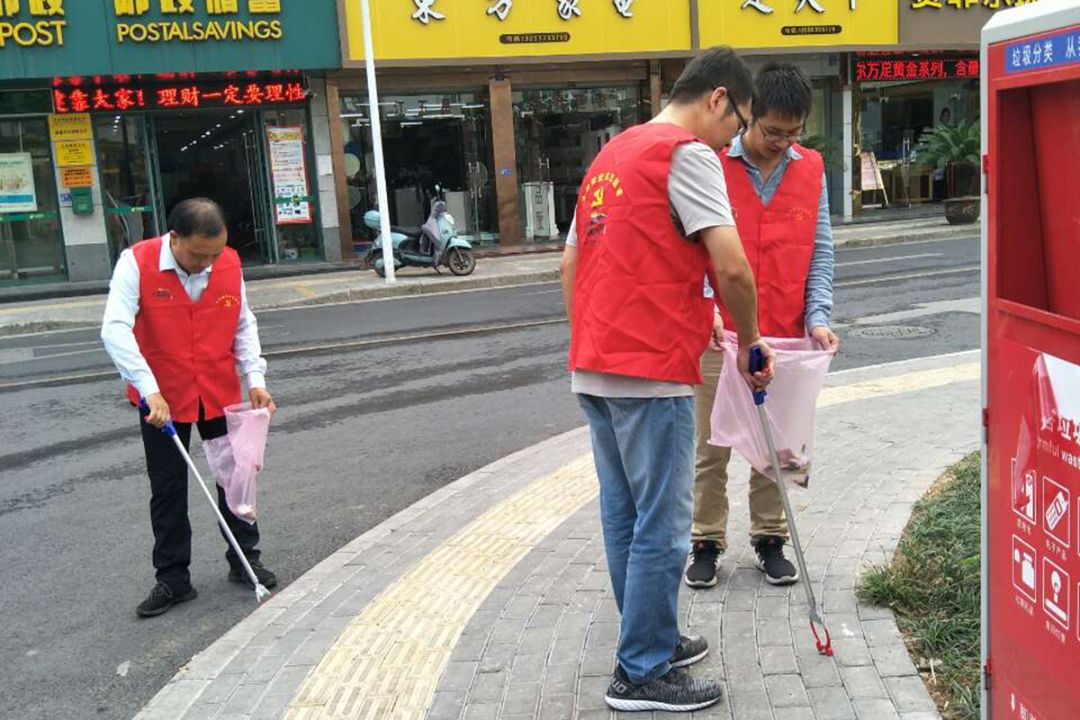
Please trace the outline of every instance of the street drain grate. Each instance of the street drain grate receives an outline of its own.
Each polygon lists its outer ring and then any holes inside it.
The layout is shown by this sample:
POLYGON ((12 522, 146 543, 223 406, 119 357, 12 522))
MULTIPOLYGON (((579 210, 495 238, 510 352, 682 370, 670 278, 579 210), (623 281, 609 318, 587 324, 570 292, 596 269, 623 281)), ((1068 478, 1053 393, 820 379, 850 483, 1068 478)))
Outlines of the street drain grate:
POLYGON ((853 329, 850 333, 858 337, 869 339, 908 339, 919 338, 932 335, 936 332, 930 328, 915 326, 888 325, 853 329))

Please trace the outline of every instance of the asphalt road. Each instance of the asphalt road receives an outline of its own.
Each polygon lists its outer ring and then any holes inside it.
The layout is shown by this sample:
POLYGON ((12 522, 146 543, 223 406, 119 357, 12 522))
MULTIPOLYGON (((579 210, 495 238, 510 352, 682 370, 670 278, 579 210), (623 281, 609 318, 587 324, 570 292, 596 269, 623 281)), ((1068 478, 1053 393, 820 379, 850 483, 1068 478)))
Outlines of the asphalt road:
MULTIPOLYGON (((267 312, 258 318, 271 364, 269 379, 279 405, 258 493, 265 560, 286 584, 358 535, 450 481, 513 452, 583 424, 564 370, 567 337, 557 285, 533 286, 267 312)), ((190 488, 194 537, 192 575, 200 598, 151 621, 136 619, 133 609, 153 585, 147 484, 135 413, 126 403, 93 331, 82 330, 0 339, 0 565, 5 575, 0 590, 0 718, 129 718, 190 658, 254 609, 253 593, 226 581, 225 547, 202 496, 190 488)), ((979 243, 973 238, 839 252, 835 318, 845 345, 833 368, 840 369, 972 349, 978 346, 979 243)))

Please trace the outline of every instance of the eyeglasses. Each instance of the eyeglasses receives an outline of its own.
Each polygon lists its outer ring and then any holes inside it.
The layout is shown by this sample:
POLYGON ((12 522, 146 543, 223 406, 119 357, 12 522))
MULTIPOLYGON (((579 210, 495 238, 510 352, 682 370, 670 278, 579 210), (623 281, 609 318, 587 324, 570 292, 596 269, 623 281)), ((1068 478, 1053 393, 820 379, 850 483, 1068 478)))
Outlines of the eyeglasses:
POLYGON ((729 96, 728 99, 731 109, 736 116, 740 126, 737 134, 741 134, 747 131, 749 126, 747 121, 743 115, 742 115, 734 101, 729 96))
POLYGON ((791 144, 799 142, 804 138, 805 134, 801 128, 799 132, 790 134, 779 132, 774 129, 762 127, 761 131, 766 142, 777 143, 791 144))

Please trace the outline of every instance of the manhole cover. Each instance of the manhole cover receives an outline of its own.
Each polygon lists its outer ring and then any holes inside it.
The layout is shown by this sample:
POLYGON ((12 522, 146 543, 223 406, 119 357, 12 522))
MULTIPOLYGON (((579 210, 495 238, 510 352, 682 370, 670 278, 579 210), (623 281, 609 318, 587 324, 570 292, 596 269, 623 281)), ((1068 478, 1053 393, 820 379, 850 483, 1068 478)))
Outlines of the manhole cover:
POLYGON ((916 326, 888 325, 854 329, 850 333, 856 336, 869 339, 906 339, 926 337, 935 333, 934 329, 916 326))

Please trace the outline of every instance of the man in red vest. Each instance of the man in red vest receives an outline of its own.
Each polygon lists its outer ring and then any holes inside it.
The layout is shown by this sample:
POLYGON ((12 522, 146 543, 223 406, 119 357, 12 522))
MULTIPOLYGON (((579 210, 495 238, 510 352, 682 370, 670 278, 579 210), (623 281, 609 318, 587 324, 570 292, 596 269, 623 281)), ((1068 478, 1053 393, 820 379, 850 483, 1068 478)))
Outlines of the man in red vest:
MULTIPOLYGON (((798 144, 812 106, 812 84, 796 66, 769 64, 757 74, 751 127, 720 154, 739 232, 758 284, 759 328, 765 337, 813 337, 824 349, 837 350, 840 342, 829 327, 833 301, 833 242, 823 160, 819 154, 798 144)), ((711 416, 724 354, 716 348, 707 350, 700 360, 704 382, 696 388, 697 437, 693 558, 684 575, 687 585, 697 588, 715 587, 720 558, 727 548, 726 534, 728 517, 727 468, 732 450, 709 445, 711 416)), ((749 483, 750 532, 758 566, 770 584, 783 585, 798 581, 798 570, 783 554, 789 533, 778 488, 769 478, 754 470, 749 483)))
POLYGON ((727 203, 723 171, 717 153, 744 126, 752 93, 752 76, 743 61, 728 48, 714 48, 693 60, 673 88, 670 105, 652 122, 626 130, 601 150, 584 178, 564 256, 566 305, 571 317, 570 365, 573 389, 589 421, 600 490, 601 515, 609 572, 622 618, 616 670, 606 692, 606 704, 617 710, 692 711, 720 700, 720 682, 691 678, 682 668, 702 659, 709 652, 705 638, 681 636, 678 623, 678 588, 690 540, 694 438, 693 386, 701 382, 699 362, 713 328, 713 302, 703 296, 704 277, 711 275, 742 339, 738 363, 750 386, 765 387, 772 375, 772 352, 758 336, 755 283, 727 203), (748 372, 751 348, 760 347, 768 362, 765 371, 755 374, 748 372))
MULTIPOLYGON (((265 369, 255 318, 248 307, 239 256, 227 244, 227 230, 223 210, 210 199, 200 198, 182 201, 169 216, 170 234, 139 243, 121 254, 112 278, 101 334, 104 345, 128 386, 127 397, 136 407, 144 397, 150 413, 139 418, 151 487, 150 513, 155 542, 152 556, 158 582, 136 611, 141 618, 165 613, 174 605, 194 599, 198 593, 190 583, 191 531, 187 513, 188 469, 181 455, 162 428, 171 418, 184 445, 188 447, 193 423, 204 441, 227 435, 224 407, 241 401, 242 393, 236 367, 245 375, 253 407, 277 410, 265 384, 265 369)), ((223 490, 218 486, 219 507, 261 584, 272 589, 277 583, 276 576, 259 562, 259 526, 239 519, 228 508, 223 490)), ((231 546, 225 554, 230 566, 229 580, 251 584, 231 546)))

